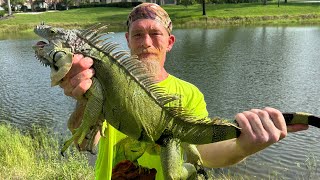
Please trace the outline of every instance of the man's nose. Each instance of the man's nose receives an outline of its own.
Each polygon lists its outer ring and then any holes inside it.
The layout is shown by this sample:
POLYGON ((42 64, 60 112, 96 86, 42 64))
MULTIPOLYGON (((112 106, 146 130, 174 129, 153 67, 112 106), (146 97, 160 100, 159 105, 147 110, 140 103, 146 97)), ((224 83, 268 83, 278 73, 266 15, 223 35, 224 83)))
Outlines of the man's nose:
POLYGON ((152 40, 149 34, 147 34, 143 37, 142 42, 142 46, 145 48, 147 48, 151 46, 152 44, 152 40))

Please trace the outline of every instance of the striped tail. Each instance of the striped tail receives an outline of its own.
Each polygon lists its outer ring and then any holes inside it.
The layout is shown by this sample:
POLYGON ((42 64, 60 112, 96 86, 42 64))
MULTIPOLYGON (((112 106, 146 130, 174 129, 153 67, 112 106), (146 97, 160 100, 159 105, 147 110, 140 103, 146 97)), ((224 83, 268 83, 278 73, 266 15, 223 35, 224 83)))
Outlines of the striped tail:
POLYGON ((320 117, 310 114, 302 112, 295 112, 293 113, 283 113, 283 115, 285 119, 287 125, 296 124, 301 124, 312 125, 312 126, 320 128, 320 117))
MULTIPOLYGON (((233 122, 220 124, 197 123, 185 121, 179 121, 179 123, 174 123, 171 129, 165 130, 161 136, 156 142, 157 144, 164 145, 167 140, 173 138, 177 138, 184 142, 191 144, 204 144, 216 142, 225 140, 239 137, 241 133, 240 129, 237 125, 235 119, 233 122)), ((320 117, 311 114, 300 112, 289 113, 285 112, 283 115, 287 125, 298 124, 302 124, 311 125, 320 128, 320 117)))

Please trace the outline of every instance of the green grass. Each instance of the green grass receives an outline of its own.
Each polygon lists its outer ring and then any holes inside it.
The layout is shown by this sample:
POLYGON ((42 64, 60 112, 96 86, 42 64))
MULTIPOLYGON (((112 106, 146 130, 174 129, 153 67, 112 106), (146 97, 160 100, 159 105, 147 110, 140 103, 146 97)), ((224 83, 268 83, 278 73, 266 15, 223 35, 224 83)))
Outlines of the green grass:
POLYGON ((187 26, 196 26, 200 25, 205 26, 233 25, 254 24, 268 24, 272 25, 277 24, 303 24, 307 23, 311 24, 315 23, 320 24, 320 4, 294 3, 282 4, 278 7, 277 3, 270 3, 265 6, 258 3, 254 3, 248 4, 244 3, 242 4, 220 4, 216 5, 212 4, 208 4, 206 7, 206 17, 202 16, 202 9, 201 5, 195 5, 184 9, 180 7, 170 8, 167 10, 170 15, 175 23, 182 27, 187 26))
MULTIPOLYGON (((206 27, 226 25, 261 24, 320 24, 320 3, 296 3, 290 2, 286 4, 281 3, 279 8, 276 2, 272 3, 269 2, 269 4, 265 6, 260 3, 242 4, 206 4, 206 17, 202 16, 202 5, 193 5, 188 7, 173 5, 167 5, 163 6, 165 10, 167 10, 173 21, 174 27, 206 27)), ((44 22, 55 26, 70 27, 85 27, 100 22, 110 24, 111 30, 124 30, 127 16, 131 9, 130 8, 96 7, 98 8, 87 8, 73 9, 66 11, 45 12, 40 14, 30 14, 18 13, 14 14, 14 17, 0 20, 0 32, 31 31, 33 27, 43 21, 44 22)))
POLYGON ((88 160, 84 154, 76 152, 72 153, 75 149, 69 149, 64 158, 60 153, 60 148, 58 140, 59 138, 48 131, 39 128, 35 128, 29 133, 23 133, 17 129, 8 125, 0 124, 0 179, 34 179, 32 180, 42 179, 94 179, 94 168, 88 164, 88 160))
MULTIPOLYGON (((79 180, 94 179, 94 167, 90 166, 87 158, 83 153, 79 153, 74 147, 67 150, 64 157, 60 155, 60 149, 61 149, 59 141, 62 137, 55 135, 51 132, 42 128, 35 127, 27 133, 22 133, 22 131, 7 124, 0 124, 0 179, 24 179, 41 180, 48 179, 79 180)), ((305 179, 312 179, 316 178, 316 173, 318 169, 318 157, 311 153, 306 158, 305 162, 297 165, 299 167, 306 167, 308 172, 301 172, 301 174, 306 174, 309 176, 305 179)), ((255 177, 249 175, 233 173, 229 171, 222 173, 215 173, 212 171, 208 171, 209 175, 212 179, 223 180, 240 180, 251 179, 255 177)), ((269 179, 281 179, 282 171, 270 171, 269 179)), ((264 164, 265 168, 270 168, 273 164, 264 164)), ((283 172, 285 172, 286 167, 283 167, 283 172)))
POLYGON ((13 17, 0 21, 0 32, 17 31, 25 30, 26 31, 30 31, 36 25, 42 22, 53 25, 57 26, 66 27, 82 27, 100 22, 106 23, 118 28, 124 27, 124 22, 126 17, 130 10, 131 9, 109 8, 105 8, 99 7, 97 8, 91 8, 73 9, 66 11, 50 11, 38 14, 28 13, 15 13, 13 17))

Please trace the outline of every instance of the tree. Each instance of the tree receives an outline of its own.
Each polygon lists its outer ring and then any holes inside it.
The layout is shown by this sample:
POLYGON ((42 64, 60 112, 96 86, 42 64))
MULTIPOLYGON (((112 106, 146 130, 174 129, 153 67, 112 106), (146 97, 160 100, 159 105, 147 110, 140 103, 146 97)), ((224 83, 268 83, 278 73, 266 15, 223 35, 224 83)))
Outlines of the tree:
POLYGON ((262 0, 263 4, 263 5, 267 5, 267 0, 262 0))
POLYGON ((157 0, 157 4, 160 5, 164 5, 165 3, 165 1, 163 0, 157 0))
POLYGON ((12 12, 10 0, 7 0, 8 12, 9 17, 11 14, 12 16, 12 12))
POLYGON ((75 0, 63 0, 63 2, 66 6, 66 10, 69 10, 69 6, 74 5, 75 4, 75 0))
POLYGON ((25 2, 25 0, 10 0, 10 4, 13 6, 20 5, 18 4, 23 5, 25 2))
POLYGON ((52 0, 51 2, 53 6, 54 10, 57 10, 57 2, 58 4, 59 0, 52 0))
POLYGON ((184 5, 186 8, 188 5, 192 5, 196 3, 197 3, 196 0, 180 0, 180 4, 184 5))

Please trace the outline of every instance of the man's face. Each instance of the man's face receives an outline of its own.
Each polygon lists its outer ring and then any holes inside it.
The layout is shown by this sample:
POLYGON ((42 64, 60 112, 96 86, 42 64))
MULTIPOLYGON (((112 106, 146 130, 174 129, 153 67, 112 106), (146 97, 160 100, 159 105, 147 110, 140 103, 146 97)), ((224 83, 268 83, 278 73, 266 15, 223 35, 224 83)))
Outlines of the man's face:
POLYGON ((162 24, 154 20, 148 19, 140 19, 133 22, 130 27, 128 32, 126 34, 127 42, 132 54, 134 55, 138 55, 139 59, 144 62, 151 61, 157 61, 163 68, 167 52, 171 50, 175 40, 174 36, 169 34, 162 24))

